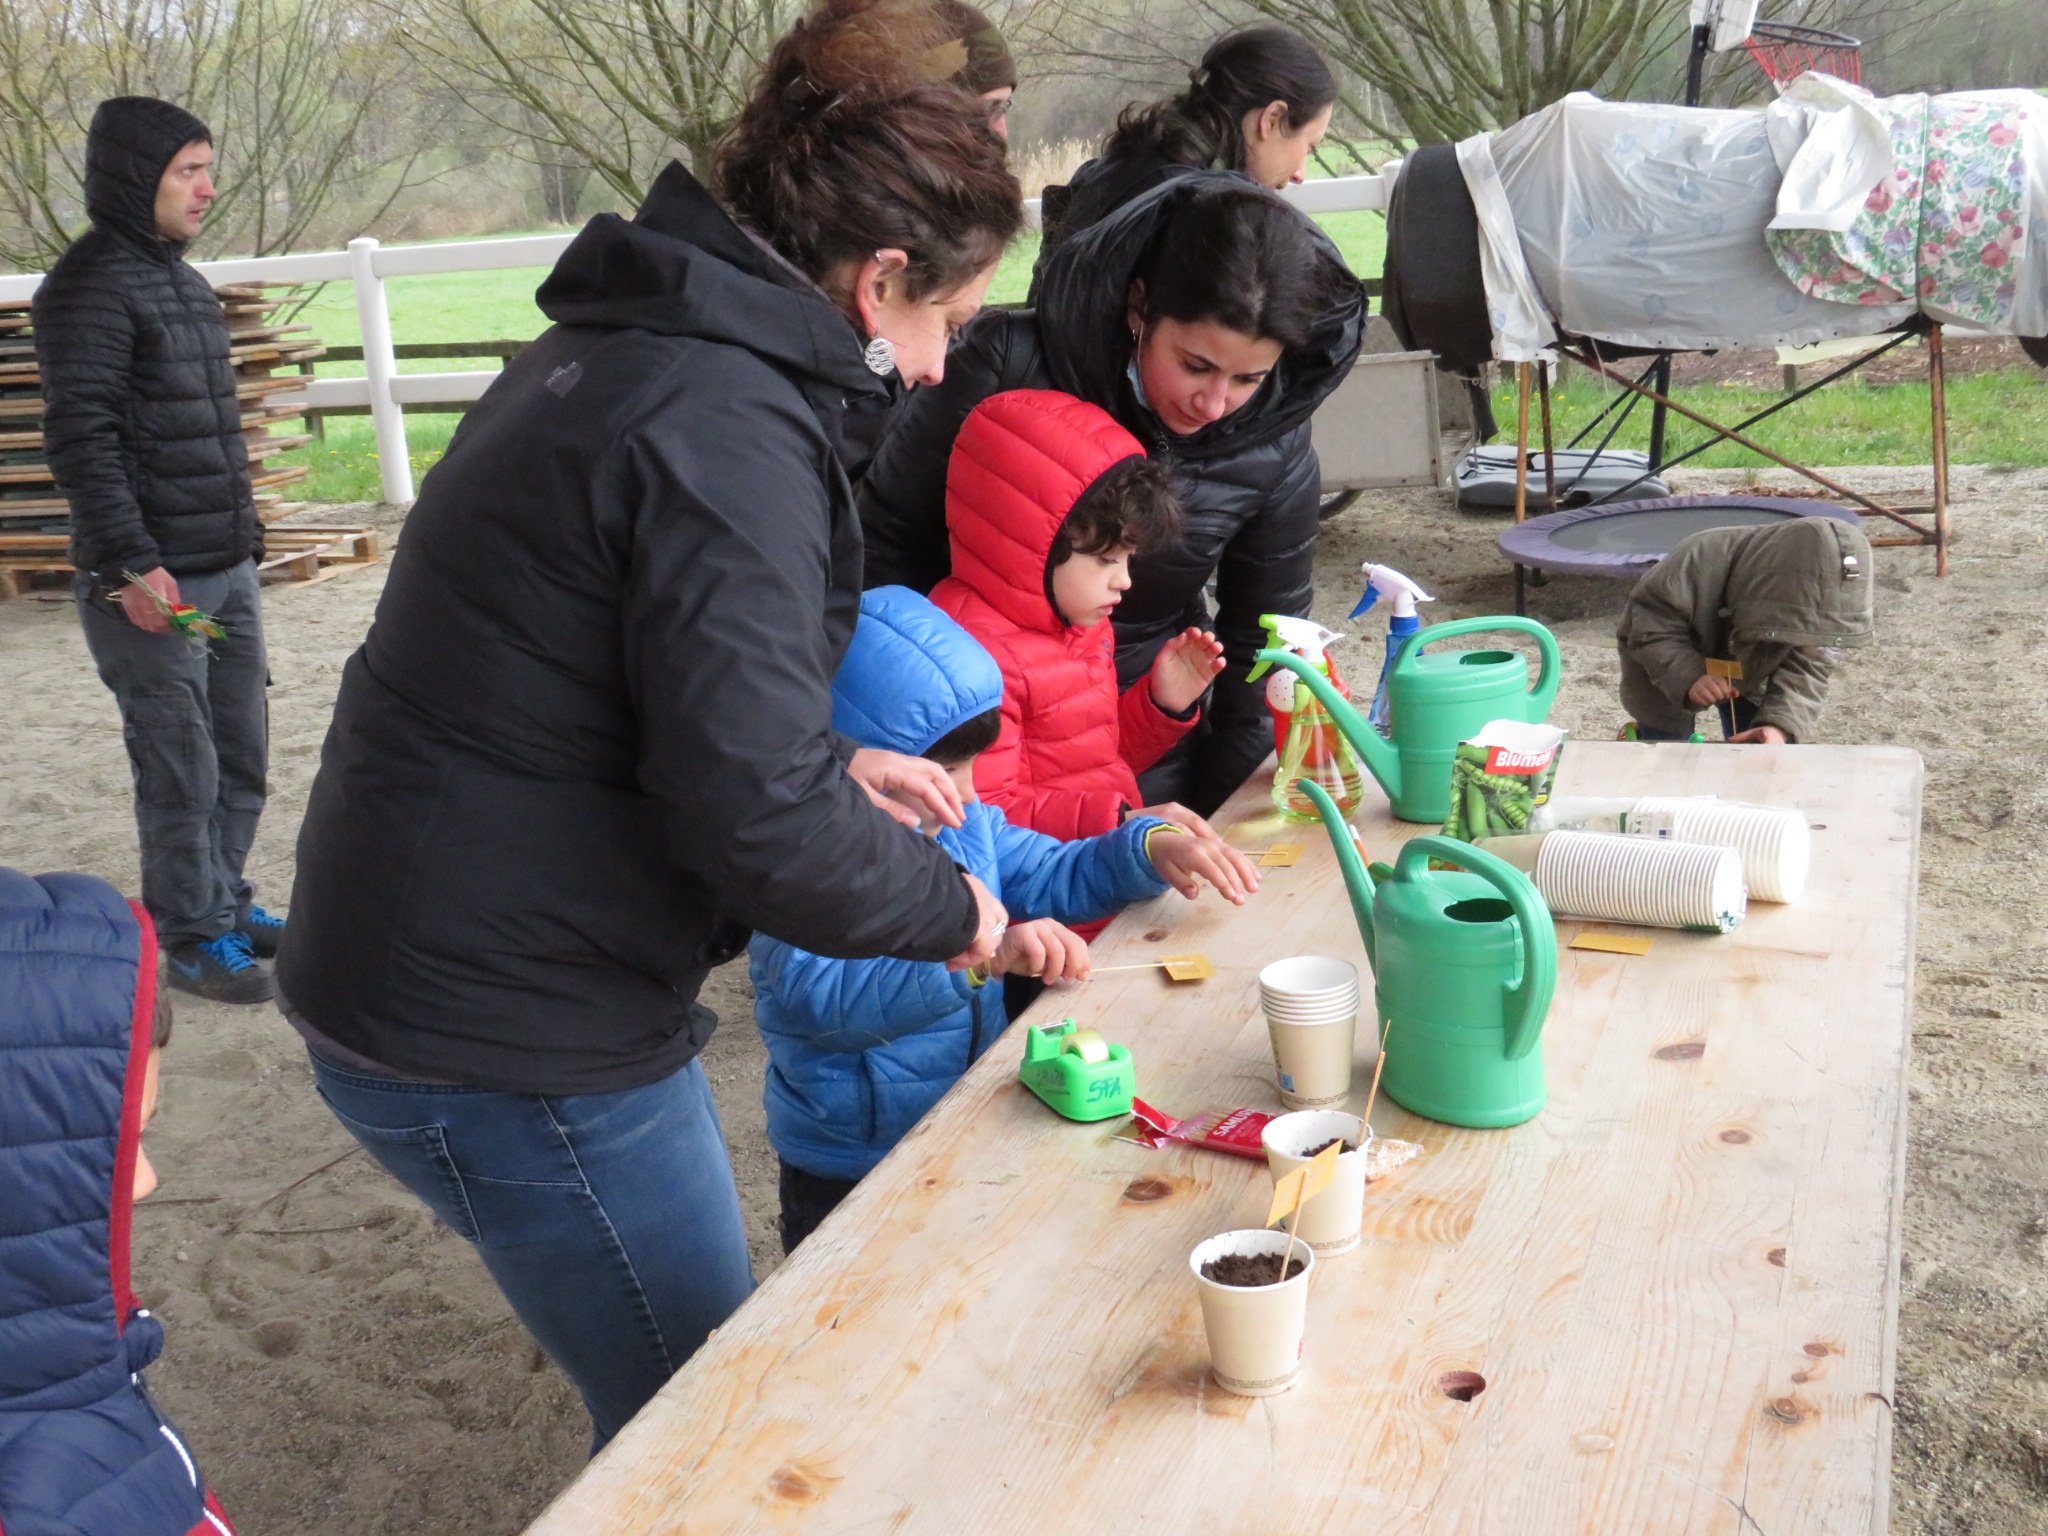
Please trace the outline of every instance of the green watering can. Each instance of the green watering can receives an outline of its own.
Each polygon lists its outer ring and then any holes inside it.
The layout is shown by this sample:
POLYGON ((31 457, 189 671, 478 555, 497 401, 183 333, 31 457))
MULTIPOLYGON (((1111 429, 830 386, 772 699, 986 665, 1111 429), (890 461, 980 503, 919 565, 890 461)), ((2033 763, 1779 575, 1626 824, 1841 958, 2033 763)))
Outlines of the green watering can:
POLYGON ((1520 1124, 1540 1112, 1546 1097, 1540 1040, 1556 981, 1556 936, 1550 913, 1530 879, 1504 861, 1469 844, 1434 835, 1411 839, 1376 885, 1359 856, 1337 806, 1317 785, 1303 779, 1303 790, 1316 802, 1336 849, 1375 979, 1376 1019, 1387 1044, 1381 1084, 1392 1099, 1419 1116, 1454 1125, 1490 1129, 1520 1124), (1429 870, 1431 857, 1456 862, 1470 872, 1429 870))
POLYGON ((1408 642, 1394 662, 1386 678, 1392 734, 1390 743, 1310 665, 1288 650, 1261 649, 1257 661, 1284 666, 1296 674, 1324 706, 1388 796, 1396 819, 1442 825, 1450 811, 1450 787, 1455 748, 1490 722, 1505 719, 1534 723, 1545 720, 1560 681, 1560 653, 1553 635, 1536 621, 1512 615, 1458 620, 1426 627, 1408 642), (1424 647, 1459 635, 1513 630, 1533 636, 1541 652, 1541 671, 1531 688, 1526 660, 1514 651, 1466 650, 1424 655, 1424 647))

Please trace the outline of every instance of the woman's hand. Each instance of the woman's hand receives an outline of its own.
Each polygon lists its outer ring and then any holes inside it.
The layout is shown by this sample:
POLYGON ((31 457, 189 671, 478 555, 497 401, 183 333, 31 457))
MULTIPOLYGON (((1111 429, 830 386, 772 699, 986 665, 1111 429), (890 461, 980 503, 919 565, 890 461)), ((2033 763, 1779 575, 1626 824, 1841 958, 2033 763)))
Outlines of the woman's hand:
POLYGON ((1688 691, 1687 702, 1695 709, 1702 709, 1710 705, 1730 701, 1738 697, 1739 691, 1731 680, 1708 673, 1703 675, 1692 684, 1688 691))
POLYGON ((976 937, 971 945, 946 963, 947 971, 956 972, 991 961, 1005 938, 1008 927, 1008 913, 1001 901, 974 875, 963 872, 963 878, 976 900, 978 911, 976 937))
POLYGON ((1081 982, 1090 979, 1089 947, 1080 936, 1053 919, 1037 919, 1011 925, 989 968, 991 975, 1018 974, 1039 977, 1049 985, 1061 982, 1081 982))
POLYGON ((854 753, 846 771, 864 789, 873 803, 897 820, 916 831, 925 823, 913 807, 922 807, 927 817, 951 828, 964 824, 961 793, 945 769, 929 760, 879 749, 860 748, 854 753))
POLYGON ((1224 669, 1223 648, 1212 632, 1190 627, 1166 643, 1157 654, 1149 675, 1152 700, 1166 713, 1182 715, 1197 702, 1216 676, 1224 669))
POLYGON ((1204 879, 1233 904, 1242 905, 1258 885, 1257 875, 1242 854, 1219 839, 1201 838, 1174 832, 1156 832, 1147 839, 1149 857, 1158 874, 1188 899, 1196 899, 1204 879))

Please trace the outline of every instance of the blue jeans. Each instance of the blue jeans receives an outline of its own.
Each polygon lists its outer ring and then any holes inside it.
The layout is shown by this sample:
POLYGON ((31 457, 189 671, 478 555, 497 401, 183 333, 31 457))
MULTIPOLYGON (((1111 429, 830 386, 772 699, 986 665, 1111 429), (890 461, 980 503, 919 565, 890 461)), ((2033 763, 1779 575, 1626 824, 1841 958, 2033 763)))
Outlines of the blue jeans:
POLYGON ((705 1074, 696 1060, 655 1084, 622 1091, 569 1096, 531 1095, 382 1078, 342 1068, 312 1053, 317 1090, 335 1116, 380 1164, 475 1248, 518 1316, 583 1395, 601 1448, 746 1298, 754 1284, 729 1156, 705 1074))

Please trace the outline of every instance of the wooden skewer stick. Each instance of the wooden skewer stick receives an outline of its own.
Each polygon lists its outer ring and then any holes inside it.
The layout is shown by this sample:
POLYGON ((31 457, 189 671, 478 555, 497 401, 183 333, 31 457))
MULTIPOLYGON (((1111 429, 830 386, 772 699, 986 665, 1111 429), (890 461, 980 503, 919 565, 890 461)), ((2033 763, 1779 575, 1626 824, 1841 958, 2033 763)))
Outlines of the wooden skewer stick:
POLYGON ((1385 1061, 1387 1039, 1391 1036, 1391 1017, 1381 1038, 1380 1048, 1375 1065, 1375 1070, 1367 1101, 1363 1118, 1366 1135, 1371 1138, 1370 1119, 1379 1089, 1385 1061))
POLYGON ((1144 962, 1105 966, 1091 966, 1091 975, 1099 975, 1108 973, 1162 967, 1168 964, 1166 960, 1161 959, 1144 962))
POLYGON ((1298 1201, 1286 1224, 1288 1243, 1283 1253, 1277 1282, 1284 1282, 1288 1277, 1293 1248, 1297 1240, 1296 1232, 1302 1207, 1307 1201, 1298 1201))

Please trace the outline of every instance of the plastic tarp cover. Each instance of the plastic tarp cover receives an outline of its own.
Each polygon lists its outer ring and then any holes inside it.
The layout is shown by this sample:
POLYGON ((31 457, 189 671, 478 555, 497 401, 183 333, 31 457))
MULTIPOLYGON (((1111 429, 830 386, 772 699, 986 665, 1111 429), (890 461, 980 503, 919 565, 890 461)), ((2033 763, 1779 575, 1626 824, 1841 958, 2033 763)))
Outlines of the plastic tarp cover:
POLYGON ((1482 253, 1497 358, 1522 362, 1539 356, 1555 328, 1627 347, 1706 351, 1736 345, 1794 345, 1892 330, 1915 312, 1916 303, 1847 304, 1804 293, 1778 266, 1763 236, 1776 211, 1781 175, 1763 113, 1604 101, 1577 92, 1499 132, 1464 142, 1458 151, 1480 220, 1482 253))

